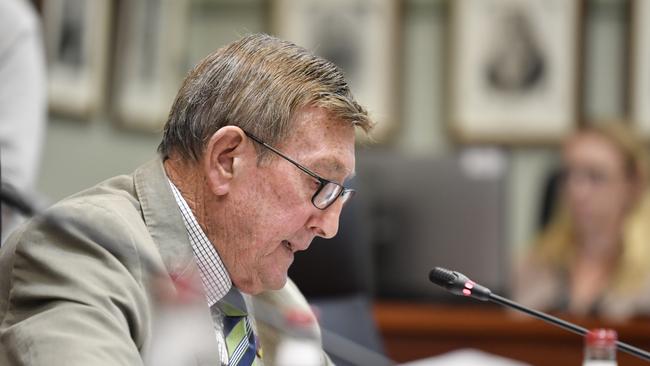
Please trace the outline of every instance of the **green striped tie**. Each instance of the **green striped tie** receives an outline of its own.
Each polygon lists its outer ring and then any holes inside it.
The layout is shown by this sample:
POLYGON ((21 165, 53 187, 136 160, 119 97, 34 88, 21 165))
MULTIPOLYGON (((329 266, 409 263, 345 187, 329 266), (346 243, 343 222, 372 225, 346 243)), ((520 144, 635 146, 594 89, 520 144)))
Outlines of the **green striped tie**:
POLYGON ((223 301, 219 306, 223 312, 224 316, 223 323, 223 330, 229 357, 229 366, 249 366, 254 365, 256 366, 260 364, 257 360, 261 356, 258 352, 257 344, 250 322, 246 313, 223 301))

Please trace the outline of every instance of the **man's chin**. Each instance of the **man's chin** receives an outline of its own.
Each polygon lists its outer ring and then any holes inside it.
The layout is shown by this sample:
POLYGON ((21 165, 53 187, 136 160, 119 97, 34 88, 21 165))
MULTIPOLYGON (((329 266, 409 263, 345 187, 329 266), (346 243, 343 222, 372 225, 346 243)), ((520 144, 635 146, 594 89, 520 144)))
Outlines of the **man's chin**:
POLYGON ((264 283, 265 287, 264 291, 277 290, 275 291, 280 290, 286 285, 287 281, 288 278, 286 272, 284 275, 279 278, 270 280, 266 283, 264 283))
POLYGON ((272 291, 281 290, 286 284, 288 278, 286 272, 284 275, 277 278, 271 278, 270 276, 262 279, 256 283, 252 283, 247 281, 246 283, 238 283, 234 280, 233 283, 238 290, 244 293, 251 295, 256 295, 266 291, 272 291))

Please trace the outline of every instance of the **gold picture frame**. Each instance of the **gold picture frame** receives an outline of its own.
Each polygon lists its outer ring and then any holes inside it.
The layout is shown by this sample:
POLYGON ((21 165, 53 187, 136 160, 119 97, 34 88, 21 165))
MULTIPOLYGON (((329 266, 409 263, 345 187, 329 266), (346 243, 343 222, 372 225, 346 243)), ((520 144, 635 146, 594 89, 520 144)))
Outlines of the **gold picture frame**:
POLYGON ((650 2, 634 0, 630 4, 631 36, 628 79, 628 118, 633 127, 633 129, 643 136, 646 140, 650 140, 650 31, 650 2))
MULTIPOLYGON (((399 51, 398 33, 398 17, 401 2, 393 0, 273 0, 272 5, 271 29, 273 34, 296 43, 337 64, 343 71, 357 100, 369 110, 371 117, 378 123, 369 138, 374 142, 389 142, 393 136, 398 124, 399 99, 398 76, 399 51)), ((365 138, 361 133, 360 137, 365 138)))
POLYGON ((188 0, 141 0, 141 1, 122 1, 118 10, 118 26, 112 101, 113 114, 121 126, 133 130, 159 132, 165 124, 169 111, 186 71, 185 61, 188 0))
POLYGON ((556 143, 574 130, 580 115, 580 75, 579 71, 582 28, 582 1, 552 0, 455 0, 452 4, 451 59, 449 123, 452 134, 461 142, 470 143, 524 144, 537 143, 556 143))
POLYGON ((103 106, 105 97, 107 64, 110 36, 110 19, 112 7, 112 0, 49 0, 42 3, 44 37, 48 66, 48 101, 50 109, 53 113, 83 119, 91 119, 103 106))

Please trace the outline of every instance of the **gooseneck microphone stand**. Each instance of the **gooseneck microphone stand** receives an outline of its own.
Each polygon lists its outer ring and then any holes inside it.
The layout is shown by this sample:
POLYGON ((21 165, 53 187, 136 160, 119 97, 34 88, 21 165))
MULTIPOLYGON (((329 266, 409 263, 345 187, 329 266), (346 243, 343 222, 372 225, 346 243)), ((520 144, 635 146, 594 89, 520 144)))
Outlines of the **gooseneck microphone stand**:
MULTIPOLYGON (((545 313, 524 306, 501 296, 492 293, 491 290, 474 282, 461 273, 443 268, 439 267, 435 267, 429 274, 430 281, 457 295, 471 297, 483 301, 490 301, 516 310, 579 335, 584 336, 588 333, 588 330, 575 324, 545 313)), ((646 351, 623 342, 616 341, 617 349, 624 352, 650 362, 650 353, 646 351)))

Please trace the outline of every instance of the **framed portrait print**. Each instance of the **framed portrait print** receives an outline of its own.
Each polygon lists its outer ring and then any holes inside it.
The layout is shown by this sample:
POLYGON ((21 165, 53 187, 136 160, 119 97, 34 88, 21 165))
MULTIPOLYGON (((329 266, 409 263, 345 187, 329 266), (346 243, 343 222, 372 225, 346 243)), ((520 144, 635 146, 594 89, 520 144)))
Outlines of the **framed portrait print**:
POLYGON ((581 2, 562 0, 456 0, 452 3, 451 60, 451 73, 450 78, 451 98, 449 122, 453 134, 462 142, 501 143, 509 144, 545 142, 556 142, 575 129, 578 117, 578 71, 581 30, 581 2))
POLYGON ((628 77, 629 79, 629 119, 633 125, 633 128, 641 134, 647 139, 650 139, 650 2, 636 0, 631 3, 631 30, 630 65, 628 77))
POLYGON ((112 0, 47 0, 43 4, 44 38, 48 67, 48 99, 50 110, 56 113, 84 119, 92 116, 103 104, 105 93, 106 70, 109 42, 110 13, 112 0))
POLYGON ((281 38, 292 41, 333 62, 342 69, 357 100, 368 109, 371 116, 377 124, 370 137, 372 141, 381 142, 388 141, 397 123, 398 94, 396 90, 398 44, 397 40, 398 0, 274 0, 272 4, 272 32, 281 38))
POLYGON ((188 0, 143 0, 139 1, 122 1, 118 10, 118 23, 117 44, 112 101, 113 114, 122 126, 132 129, 147 131, 159 131, 166 121, 168 113, 186 71, 184 59, 186 24, 188 5, 188 0))
POLYGON ((240 38, 246 34, 268 32, 267 26, 268 18, 268 8, 264 2, 260 0, 191 0, 189 6, 186 36, 185 67, 188 71, 199 63, 202 59, 216 50, 240 38))

